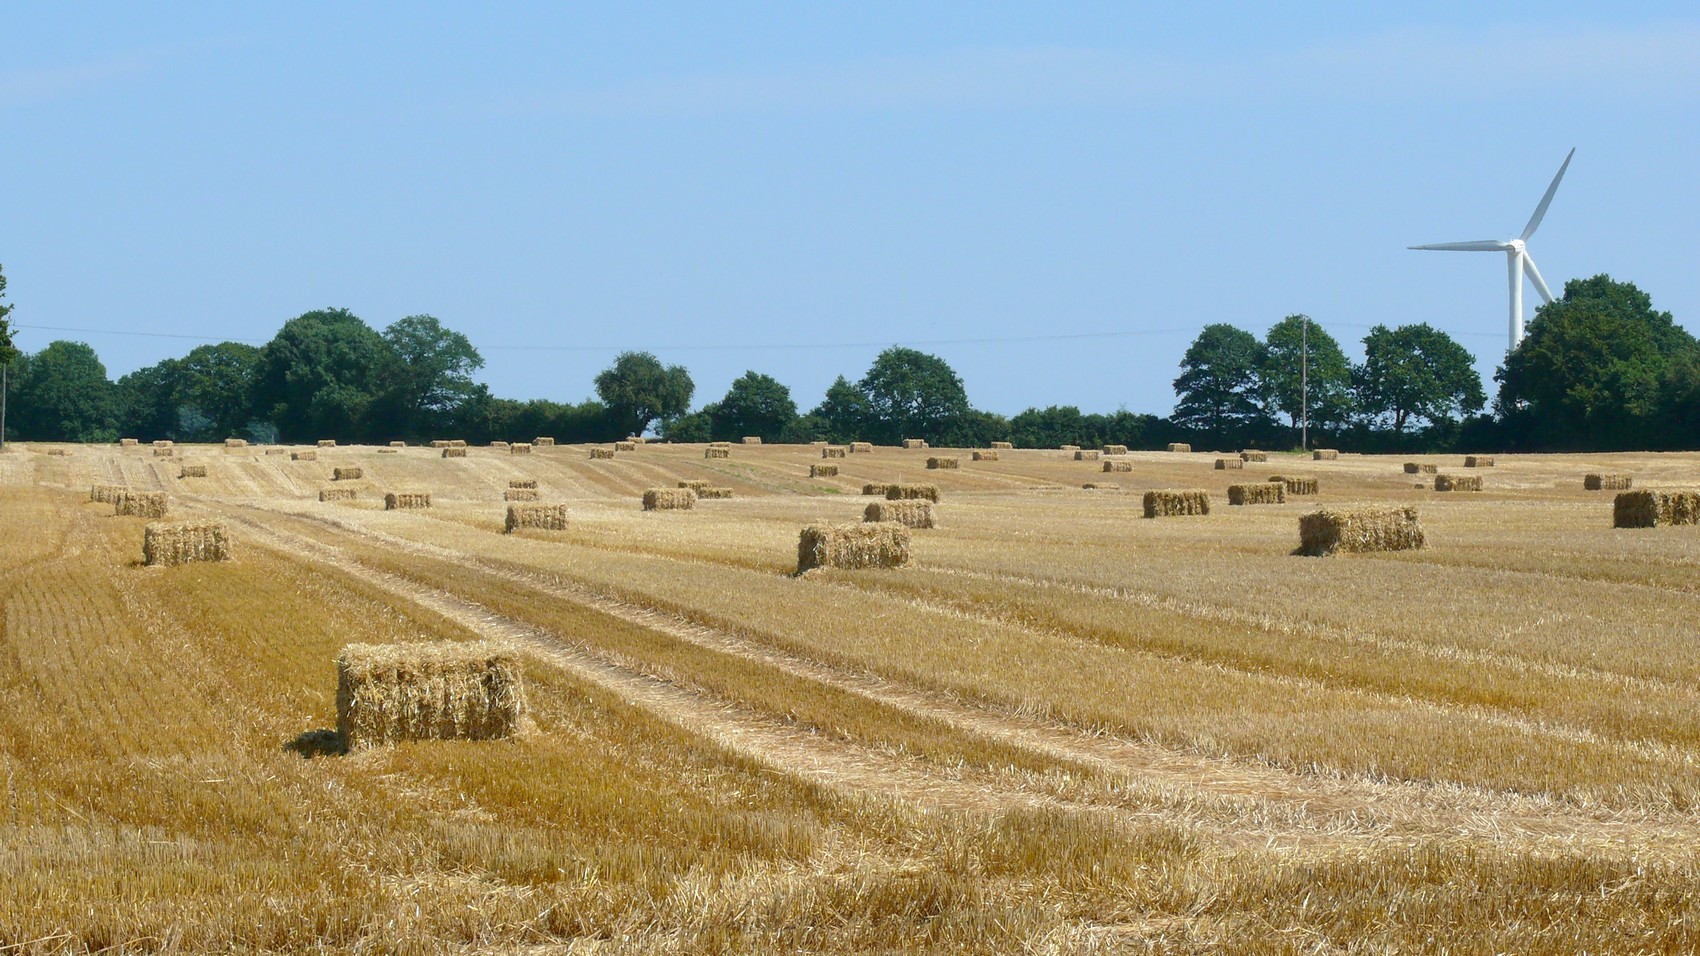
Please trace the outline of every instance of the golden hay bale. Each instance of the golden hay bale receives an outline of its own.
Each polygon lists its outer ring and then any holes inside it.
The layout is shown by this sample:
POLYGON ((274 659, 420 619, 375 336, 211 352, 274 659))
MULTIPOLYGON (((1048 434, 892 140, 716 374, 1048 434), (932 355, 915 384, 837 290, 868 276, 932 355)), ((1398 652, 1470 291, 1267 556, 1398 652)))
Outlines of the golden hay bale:
POLYGON ((445 459, 454 458, 467 458, 467 451, 466 447, 446 446, 441 449, 441 457, 445 459))
POLYGON ((689 480, 680 480, 677 484, 678 488, 686 489, 686 488, 699 493, 709 485, 708 480, 700 479, 693 479, 689 480))
POLYGON ((839 466, 836 464, 814 464, 810 466, 810 478, 829 477, 837 477, 839 473, 839 466))
POLYGON ((906 449, 925 449, 930 447, 925 439, 902 439, 902 447, 906 449))
POLYGON ((226 561, 232 559, 227 527, 223 522, 187 522, 183 523, 149 523, 144 530, 144 557, 146 565, 176 565, 194 562, 226 561))
POLYGON ((396 493, 392 492, 385 495, 385 510, 403 510, 426 509, 432 506, 431 494, 426 492, 405 493, 396 493))
POLYGON ((698 499, 729 499, 733 497, 733 489, 730 487, 705 487, 697 491, 698 499))
POLYGON ((1238 458, 1219 458, 1215 460, 1214 466, 1215 470, 1228 470, 1243 469, 1245 464, 1245 460, 1238 458))
POLYGON ((534 489, 538 488, 538 481, 535 479, 510 479, 507 486, 511 489, 534 489))
POLYGON ((1313 460, 1321 461, 1322 460, 1337 460, 1339 457, 1339 451, 1335 449, 1317 449, 1313 451, 1313 460))
POLYGON ((1482 491, 1482 479, 1478 476, 1458 476, 1442 474, 1437 474, 1434 479, 1433 487, 1436 492, 1462 491, 1477 492, 1482 491))
POLYGON ((204 464, 184 464, 180 466, 179 479, 196 477, 201 478, 207 477, 207 466, 204 464))
POLYGON ((318 494, 319 502, 325 502, 345 500, 355 500, 358 496, 358 491, 350 488, 342 488, 338 489, 321 489, 318 494))
POLYGON ((994 450, 977 450, 972 452, 972 461, 999 461, 999 452, 994 450))
POLYGON ((168 448, 173 447, 174 443, 170 440, 155 440, 150 444, 155 448, 168 448))
POLYGON ((947 470, 959 468, 959 459, 952 457, 929 457, 926 463, 926 467, 931 470, 947 470))
POLYGON ((1465 459, 1464 467, 1469 468, 1482 468, 1495 466, 1495 461, 1493 457, 1487 456, 1467 456, 1465 459))
POLYGON ((487 447, 504 450, 509 448, 509 443, 501 440, 494 440, 489 442, 487 447))
POLYGON ((1614 500, 1614 527, 1627 528, 1652 527, 1664 525, 1700 524, 1700 491, 1666 491, 1640 490, 1620 492, 1614 500))
POLYGON ((746 436, 741 438, 741 443, 747 445, 758 445, 762 444, 762 438, 759 436, 746 436))
POLYGON ((644 491, 642 499, 643 511, 686 510, 693 509, 698 497, 693 489, 685 488, 664 489, 657 488, 644 491))
POLYGON ((537 446, 544 447, 554 446, 556 443, 556 438, 548 436, 539 436, 534 438, 532 444, 537 446))
POLYGON ((165 518, 168 508, 168 500, 165 493, 124 491, 114 496, 115 515, 149 518, 165 518))
POLYGON ((1403 466, 1404 472, 1408 474, 1436 474, 1438 471, 1438 465, 1429 463, 1406 462, 1403 466))
POLYGON ((269 447, 264 450, 265 456, 281 455, 290 454, 289 449, 281 447, 269 447))
POLYGON ((1240 452, 1240 459, 1244 462, 1264 463, 1268 461, 1268 453, 1264 451, 1248 451, 1240 452))
POLYGON ((363 478, 363 468, 358 466, 343 466, 333 468, 333 473, 332 480, 336 481, 347 480, 357 480, 363 478))
POLYGON ((1621 473, 1590 473, 1585 476, 1584 483, 1585 490, 1626 490, 1632 487, 1633 478, 1631 474, 1621 473))
POLYGON ((535 489, 519 488, 511 488, 504 491, 504 501, 534 502, 539 499, 539 491, 535 489))
POLYGON ((1234 484, 1228 487, 1228 503, 1232 506, 1267 504, 1281 504, 1285 502, 1285 484, 1278 482, 1234 484))
POLYGON ((635 443, 628 441, 619 441, 614 443, 614 450, 617 452, 633 452, 637 447, 635 443))
POLYGON ((1109 461, 1107 460, 1102 462, 1102 470, 1106 473, 1113 473, 1117 472, 1130 473, 1134 470, 1132 461, 1109 461))
POLYGON ((135 438, 120 438, 119 443, 120 447, 135 447, 139 445, 139 440, 135 438))
POLYGON ((1167 451, 1171 452, 1190 453, 1192 450, 1189 443, 1169 443, 1167 446, 1167 451))
POLYGON ((887 483, 869 483, 863 485, 861 493, 864 495, 873 495, 885 497, 892 485, 887 483))
POLYGON ((1341 552, 1368 552, 1419 549, 1425 546, 1425 538, 1416 507, 1376 507, 1321 510, 1299 517, 1300 544, 1297 554, 1320 556, 1341 552))
POLYGON ((462 439, 449 440, 448 447, 457 448, 466 448, 468 444, 466 440, 462 439))
POLYGON ((936 503, 940 500, 938 486, 931 484, 886 484, 885 497, 889 500, 907 500, 924 499, 936 503))
POLYGON ((1059 450, 1070 452, 1076 452, 1080 450, 1080 446, 1073 444, 1063 444, 1059 446, 1059 450))
POLYGON ((822 459, 838 459, 847 457, 847 450, 842 447, 829 447, 821 447, 821 455, 822 459))
POLYGON ((91 486, 89 501, 99 503, 113 503, 118 495, 123 493, 127 490, 126 486, 115 484, 96 483, 91 486))
POLYGON ((337 446, 336 440, 332 439, 321 439, 316 442, 316 447, 321 448, 333 448, 337 446))
POLYGON ((849 453, 871 453, 873 450, 873 445, 869 442, 851 442, 849 448, 849 453))
POLYGON ((316 461, 318 457, 316 450, 304 450, 300 451, 295 451, 291 452, 291 460, 296 461, 316 461))
POLYGON ((509 446, 510 455, 528 455, 532 453, 533 447, 530 443, 514 443, 509 446))
POLYGON ((1104 444, 1101 449, 1102 455, 1124 455, 1128 454, 1128 446, 1119 444, 1104 444))
POLYGON ((338 658, 337 729, 347 747, 353 748, 412 740, 486 740, 508 737, 520 731, 525 714, 525 694, 518 661, 513 652, 485 642, 438 642, 434 643, 352 644, 345 646, 338 658))
POLYGON ((798 551, 798 574, 822 567, 847 569, 900 567, 908 563, 910 554, 911 530, 906 526, 892 522, 864 523, 833 526, 810 525, 801 530, 798 551))
POLYGON ((1100 452, 1096 450, 1076 450, 1073 454, 1073 460, 1080 461, 1092 461, 1100 459, 1100 452))
POLYGON ((227 438, 224 442, 224 446, 228 449, 239 449, 248 447, 248 441, 238 438, 227 438))
POLYGON ((593 447, 589 449, 589 460, 598 460, 613 459, 615 456, 615 450, 611 448, 605 448, 593 447))
POLYGON ((705 449, 704 459, 729 459, 730 455, 730 447, 717 447, 711 446, 705 449))
POLYGON ((518 529, 555 530, 566 530, 568 519, 568 509, 566 504, 511 504, 507 507, 503 533, 512 533, 518 529))
POLYGON ((1203 490, 1171 490, 1146 491, 1143 501, 1145 518, 1172 516, 1207 515, 1210 511, 1210 498, 1208 492, 1203 490))
POLYGON ((921 500, 881 501, 871 503, 864 509, 864 522, 892 522, 916 529, 930 529, 936 527, 935 509, 932 501, 921 500))
POLYGON ((447 440, 432 440, 429 444, 430 447, 436 449, 451 447, 451 441, 447 440))
POLYGON ((1013 450, 1014 447, 1012 442, 1004 441, 994 441, 989 443, 991 448, 995 450, 1013 450))
POLYGON ((49 456, 62 457, 67 456, 71 453, 68 449, 62 448, 50 448, 45 450, 45 454, 49 456))
POLYGON ((173 457, 175 453, 175 449, 170 446, 161 447, 157 446, 152 449, 153 457, 173 457))
POLYGON ((1315 477, 1305 476, 1284 476, 1276 475, 1269 478, 1269 482, 1283 482, 1286 495, 1300 496, 1318 495, 1318 481, 1315 477))
POLYGON ((407 447, 406 441, 400 440, 393 440, 388 443, 390 448, 403 448, 407 447))

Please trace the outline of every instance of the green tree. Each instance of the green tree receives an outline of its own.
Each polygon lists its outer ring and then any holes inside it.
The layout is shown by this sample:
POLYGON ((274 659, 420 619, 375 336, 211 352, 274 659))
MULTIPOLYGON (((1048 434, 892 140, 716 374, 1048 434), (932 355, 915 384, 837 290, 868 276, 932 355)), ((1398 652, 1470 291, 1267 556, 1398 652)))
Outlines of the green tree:
POLYGON ((778 441, 785 429, 797 419, 797 408, 787 387, 772 377, 752 371, 748 371, 733 382, 725 396, 717 403, 712 417, 715 440, 734 440, 746 436, 759 436, 766 442, 778 441))
POLYGON ((641 435, 657 420, 664 421, 688 412, 695 386, 687 370, 680 365, 664 366, 656 356, 647 352, 626 352, 619 355, 611 367, 598 374, 595 380, 596 391, 615 422, 623 426, 631 435, 641 435))
POLYGON ((177 438, 178 412, 178 359, 167 359, 153 365, 144 367, 121 377, 115 386, 119 431, 126 435, 148 440, 177 438))
POLYGON ((1390 421, 1395 432, 1403 432, 1410 420, 1420 418, 1432 423, 1452 421, 1456 416, 1476 414, 1487 402, 1471 353, 1443 332, 1423 323, 1392 328, 1377 324, 1364 339, 1365 361, 1353 374, 1359 407, 1364 414, 1390 421))
POLYGON ((845 443, 864 439, 870 416, 867 395, 856 385, 840 374, 828 388, 822 401, 809 415, 824 422, 826 440, 838 443, 845 443))
POLYGON ((445 425, 454 410, 469 401, 477 391, 471 374, 484 367, 483 358, 465 335, 444 326, 430 315, 412 315, 394 322, 381 333, 397 362, 386 376, 380 414, 385 426, 402 437, 424 437, 445 425))
POLYGON ((1536 442, 1563 447, 1641 446, 1660 437, 1659 411, 1667 370, 1700 348, 1693 336, 1675 324, 1671 314, 1654 310, 1650 297, 1633 285, 1602 275, 1567 282, 1562 298, 1539 308, 1524 340, 1494 377, 1501 384, 1497 404, 1501 417, 1522 414, 1536 442))
POLYGON ((674 417, 663 424, 660 430, 660 436, 670 442, 679 443, 704 443, 714 440, 714 416, 718 406, 712 403, 697 411, 674 417))
POLYGON ((1274 325, 1266 335, 1264 357, 1259 373, 1262 394, 1273 410, 1286 415, 1294 429, 1300 428, 1308 398, 1309 422, 1324 429, 1337 429, 1348 423, 1353 411, 1352 369, 1350 363, 1336 340, 1320 326, 1303 315, 1290 315, 1274 325))
POLYGON ((7 281, 0 265, 0 371, 0 392, 0 450, 3 450, 6 437, 5 408, 6 396, 5 392, 9 390, 10 367, 16 362, 20 354, 13 341, 13 329, 9 318, 14 306, 4 301, 7 281))
POLYGON ((241 435, 251 416, 251 392, 261 350, 256 346, 231 342, 196 347, 183 358, 172 363, 174 376, 172 395, 180 418, 185 408, 198 412, 209 421, 204 438, 219 439, 241 435))
POLYGON ((117 405, 115 389, 95 351, 84 342, 54 341, 39 353, 20 358, 14 386, 18 401, 12 418, 16 433, 24 439, 44 441, 105 442, 116 441, 117 405))
POLYGON ((963 381, 946 362, 938 357, 903 347, 891 347, 877 356, 858 386, 865 397, 869 426, 881 440, 890 442, 909 437, 923 438, 938 443, 950 429, 961 424, 970 409, 963 381))
POLYGON ((286 322, 272 340, 261 348, 254 375, 252 400, 255 417, 271 421, 285 440, 305 440, 317 438, 372 439, 384 431, 367 418, 383 380, 397 365, 393 352, 381 336, 346 309, 312 311, 286 322))
POLYGON ((1172 418, 1177 425, 1209 432, 1226 440, 1243 440, 1252 429, 1268 420, 1260 400, 1260 372, 1265 367, 1264 345, 1252 334, 1231 325, 1218 323, 1206 326, 1186 351, 1181 364, 1182 374, 1172 382, 1178 398, 1172 418))

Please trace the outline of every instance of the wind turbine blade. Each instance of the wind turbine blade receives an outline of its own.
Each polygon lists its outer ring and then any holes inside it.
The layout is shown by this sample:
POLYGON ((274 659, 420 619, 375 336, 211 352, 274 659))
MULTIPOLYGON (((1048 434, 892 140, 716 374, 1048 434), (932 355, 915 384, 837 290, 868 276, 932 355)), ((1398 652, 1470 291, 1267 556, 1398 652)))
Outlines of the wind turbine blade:
POLYGON ((1524 271, 1546 304, 1553 302, 1554 298, 1534 262, 1532 258, 1526 252, 1522 258, 1524 271))
POLYGON ((1574 146, 1561 166, 1521 235, 1520 239, 1527 240, 1532 236, 1541 222, 1575 151, 1574 146))
POLYGON ((1508 242, 1496 240, 1444 243, 1412 246, 1407 248, 1417 250, 1442 251, 1506 251, 1512 247, 1508 242))

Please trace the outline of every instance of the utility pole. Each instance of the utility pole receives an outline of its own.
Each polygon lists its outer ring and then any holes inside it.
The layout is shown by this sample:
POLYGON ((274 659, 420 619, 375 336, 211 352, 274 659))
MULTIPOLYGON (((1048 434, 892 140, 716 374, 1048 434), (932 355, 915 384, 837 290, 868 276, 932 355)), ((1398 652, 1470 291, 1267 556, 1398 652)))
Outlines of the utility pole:
POLYGON ((1301 450, 1309 450, 1308 445, 1308 328, 1310 320, 1307 314, 1304 318, 1301 335, 1301 450))

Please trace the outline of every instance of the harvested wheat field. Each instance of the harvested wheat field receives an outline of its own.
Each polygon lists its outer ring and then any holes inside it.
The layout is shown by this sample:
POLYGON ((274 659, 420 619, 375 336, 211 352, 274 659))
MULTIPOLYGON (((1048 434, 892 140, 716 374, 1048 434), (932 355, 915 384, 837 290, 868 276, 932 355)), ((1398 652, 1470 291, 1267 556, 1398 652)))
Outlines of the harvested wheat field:
POLYGON ((656 443, 609 460, 580 445, 531 453, 339 445, 323 454, 377 488, 430 490, 386 509, 377 491, 326 508, 327 462, 185 444, 178 455, 219 464, 186 486, 177 460, 104 444, 53 457, 10 443, 0 465, 0 950, 11 952, 1067 953, 1686 952, 1700 948, 1700 646, 1691 640, 1700 614, 1700 454, 1495 455, 1491 479, 1469 495, 1416 487, 1399 456, 1270 454, 1267 473, 1314 473, 1261 487, 1199 455, 1130 450, 1121 494, 1081 490, 1083 465, 1055 449, 1012 449, 959 469, 927 469, 927 455, 972 460, 972 449, 856 451, 831 481, 808 479, 820 448, 770 442, 707 458, 705 445, 656 443), (155 532, 154 556, 235 556, 149 568, 143 544, 167 493, 181 543, 155 532), (693 487, 727 494, 680 516, 645 513, 636 499, 696 499, 693 487), (1144 493, 1165 490, 1158 511, 1199 511, 1203 500, 1271 503, 1146 521, 1144 493), (1633 476, 1632 500, 1584 487, 1584 475, 1633 476), (913 533, 901 523, 943 499, 949 521, 913 533), (536 486, 547 503, 503 501, 536 486))

